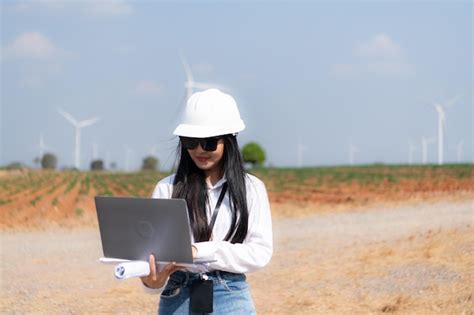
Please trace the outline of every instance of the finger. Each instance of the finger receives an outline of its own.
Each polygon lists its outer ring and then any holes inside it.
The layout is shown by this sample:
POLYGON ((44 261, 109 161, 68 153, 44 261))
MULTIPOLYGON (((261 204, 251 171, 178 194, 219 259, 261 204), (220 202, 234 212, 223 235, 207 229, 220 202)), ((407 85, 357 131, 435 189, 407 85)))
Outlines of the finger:
POLYGON ((150 274, 153 280, 156 280, 156 269, 155 258, 153 254, 151 254, 149 259, 150 270, 150 274))

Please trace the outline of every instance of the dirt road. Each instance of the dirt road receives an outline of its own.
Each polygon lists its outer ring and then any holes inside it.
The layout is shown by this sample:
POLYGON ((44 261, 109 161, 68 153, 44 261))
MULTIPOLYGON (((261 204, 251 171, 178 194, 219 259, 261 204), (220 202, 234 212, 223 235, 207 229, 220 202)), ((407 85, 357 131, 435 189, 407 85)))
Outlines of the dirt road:
MULTIPOLYGON (((474 200, 458 202, 441 202, 382 209, 378 208, 308 216, 301 218, 280 218, 274 220, 274 254, 271 264, 262 271, 249 275, 252 291, 259 314, 397 313, 440 314, 473 314, 474 307, 474 200)), ((97 229, 83 228, 72 230, 59 229, 25 232, 1 231, 1 280, 0 314, 100 314, 104 313, 123 314, 155 314, 158 297, 144 293, 137 279, 118 281, 113 276, 113 266, 98 264, 97 259, 101 256, 100 239, 97 229)))

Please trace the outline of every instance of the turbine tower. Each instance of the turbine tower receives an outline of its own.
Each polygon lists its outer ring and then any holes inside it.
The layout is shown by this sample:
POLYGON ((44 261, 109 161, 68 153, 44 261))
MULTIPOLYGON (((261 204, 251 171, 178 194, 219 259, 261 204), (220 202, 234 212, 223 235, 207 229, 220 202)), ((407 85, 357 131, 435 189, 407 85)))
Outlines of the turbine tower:
POLYGON ((193 92, 193 89, 200 89, 202 90, 212 88, 218 88, 218 86, 213 84, 198 82, 194 81, 193 75, 190 67, 189 66, 182 53, 180 55, 181 59, 186 75, 186 80, 184 85, 186 89, 186 101, 189 99, 193 92))
POLYGON ((302 168, 303 158, 303 153, 306 149, 307 151, 307 147, 301 144, 298 144, 297 148, 298 160, 298 167, 302 168))
POLYGON ((463 161, 464 157, 464 149, 463 144, 464 146, 464 142, 462 139, 457 145, 457 162, 460 163, 463 161))
POLYGON ((110 168, 111 160, 111 156, 110 151, 107 150, 106 153, 105 168, 108 169, 110 168))
POLYGON ((48 147, 45 145, 44 140, 43 134, 41 132, 40 136, 39 145, 39 159, 41 160, 43 156, 45 150, 48 150, 48 147))
POLYGON ((352 143, 349 147, 349 162, 351 166, 354 165, 355 159, 355 153, 359 152, 358 148, 354 145, 352 143))
POLYGON ((153 145, 149 147, 149 151, 148 151, 150 156, 157 157, 157 151, 158 147, 157 145, 153 145))
POLYGON ((454 105, 454 103, 459 99, 459 95, 449 101, 444 106, 439 103, 433 101, 433 105, 438 115, 438 138, 437 136, 438 144, 438 164, 441 165, 443 164, 443 158, 444 146, 443 148, 444 142, 443 144, 444 138, 444 130, 446 126, 446 117, 445 110, 450 107, 454 105))
POLYGON ((428 138, 422 137, 422 145, 421 143, 422 151, 422 163, 425 164, 427 163, 427 153, 428 145, 434 142, 435 142, 436 139, 434 138, 428 138))
POLYGON ((125 171, 128 172, 131 170, 131 161, 134 157, 135 155, 135 151, 126 145, 123 146, 124 150, 124 161, 125 171))
POLYGON ((58 108, 59 113, 69 122, 75 127, 75 167, 76 169, 80 169, 80 132, 81 128, 82 128, 92 125, 96 123, 101 119, 97 118, 93 118, 86 120, 82 121, 78 121, 70 114, 62 110, 63 109, 58 108))

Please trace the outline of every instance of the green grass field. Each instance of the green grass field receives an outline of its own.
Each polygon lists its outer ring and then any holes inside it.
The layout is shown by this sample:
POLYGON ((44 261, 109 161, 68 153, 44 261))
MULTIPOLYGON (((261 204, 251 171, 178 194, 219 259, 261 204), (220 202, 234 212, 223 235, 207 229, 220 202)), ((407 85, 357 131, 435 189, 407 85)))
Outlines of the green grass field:
MULTIPOLYGON (((429 182, 435 185, 451 181, 472 184, 474 177, 474 164, 426 165, 409 166, 405 165, 376 165, 329 167, 294 168, 266 168, 250 169, 249 173, 254 174, 265 182, 269 191, 276 192, 290 190, 310 188, 333 187, 355 184, 370 187, 385 185, 395 185, 405 182, 429 182)), ((157 181, 170 174, 161 172, 134 172, 130 173, 112 172, 98 172, 50 171, 27 171, 18 176, 0 176, 0 187, 2 199, 0 203, 5 203, 9 196, 25 190, 34 191, 53 182, 48 191, 52 192, 63 185, 66 185, 65 193, 72 190, 77 185, 81 185, 80 194, 87 195, 92 186, 98 195, 114 195, 118 193, 134 196, 146 196, 151 193, 157 181)))
POLYGON ((374 164, 376 165, 329 167, 295 168, 266 168, 251 170, 250 173, 254 174, 270 185, 270 189, 276 191, 282 191, 300 186, 307 187, 336 186, 355 183, 360 185, 373 186, 389 183, 396 184, 405 180, 419 182, 427 181, 434 182, 440 182, 450 179, 458 181, 472 181, 474 177, 474 164, 453 164, 440 166, 438 165, 417 165, 413 166, 403 165, 388 165, 374 164))
MULTIPOLYGON (((379 202, 428 200, 446 198, 472 199, 474 195, 474 164, 460 164, 456 165, 419 165, 415 166, 397 165, 372 165, 349 167, 277 168, 261 168, 248 171, 263 180, 267 188, 272 205, 291 205, 288 209, 284 207, 274 207, 274 213, 285 215, 300 213, 312 213, 327 206, 332 210, 335 206, 362 207, 379 202)), ((157 182, 170 174, 161 172, 135 172, 129 173, 98 171, 93 172, 22 170, 2 170, 0 174, 0 210, 4 215, 3 225, 13 227, 25 225, 36 226, 37 222, 56 220, 57 221, 81 218, 93 220, 94 216, 94 195, 150 197, 157 182)))

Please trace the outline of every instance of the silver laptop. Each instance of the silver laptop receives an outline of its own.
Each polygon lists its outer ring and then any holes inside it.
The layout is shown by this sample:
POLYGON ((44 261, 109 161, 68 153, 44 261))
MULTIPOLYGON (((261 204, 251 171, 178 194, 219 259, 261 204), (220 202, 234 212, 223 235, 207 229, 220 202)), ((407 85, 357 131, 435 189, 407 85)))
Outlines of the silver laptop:
POLYGON ((110 197, 96 196, 95 200, 101 239, 104 257, 128 260, 136 260, 149 261, 149 255, 153 253, 157 262, 198 263, 209 262, 201 260, 193 260, 191 243, 190 224, 186 203, 184 199, 163 199, 120 197, 110 197))

